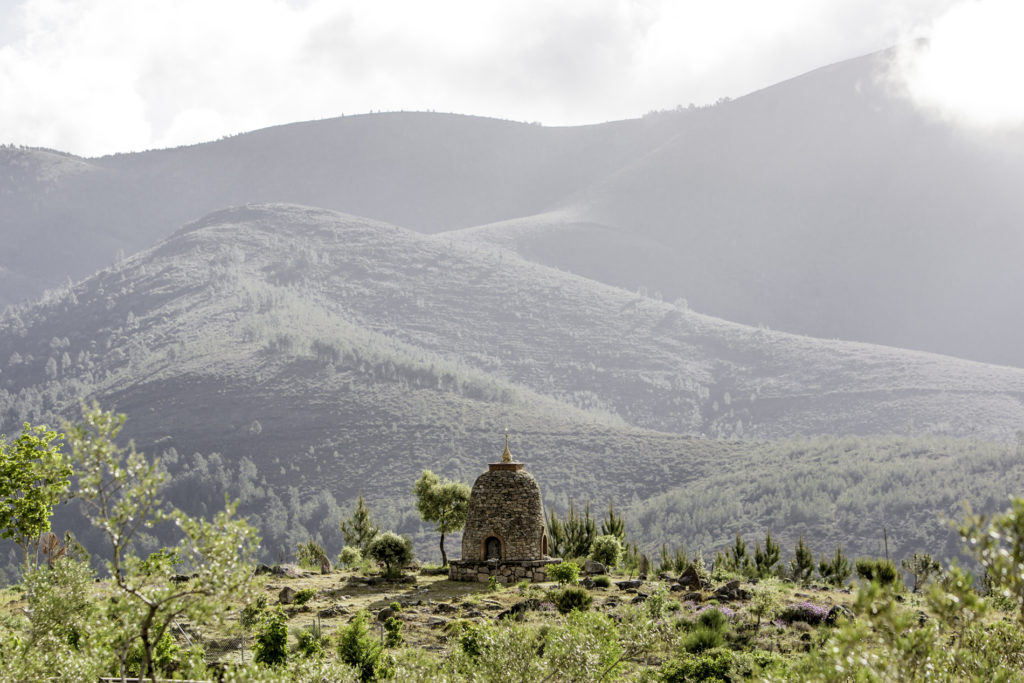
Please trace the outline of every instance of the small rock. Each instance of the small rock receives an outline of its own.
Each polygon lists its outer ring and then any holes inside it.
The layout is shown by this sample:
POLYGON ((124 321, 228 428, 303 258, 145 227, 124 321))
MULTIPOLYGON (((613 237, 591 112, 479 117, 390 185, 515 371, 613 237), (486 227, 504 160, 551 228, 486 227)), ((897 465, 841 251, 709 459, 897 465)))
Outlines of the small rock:
POLYGON ((509 608, 497 615, 496 619, 499 621, 504 618, 508 617, 520 621, 524 618, 526 611, 539 609, 540 601, 535 598, 530 598, 516 603, 509 608))
POLYGON ((448 603, 442 603, 435 604, 433 611, 435 614, 440 613, 453 613, 459 610, 457 607, 448 603))
POLYGON ((634 589, 638 588, 643 585, 644 581, 637 579, 627 580, 615 582, 615 584, 619 589, 623 590, 634 589))
POLYGON ((440 617, 433 616, 428 618, 426 625, 429 627, 437 627, 442 626, 450 622, 448 621, 450 620, 440 617))
POLYGON ((670 585, 669 590, 672 592, 680 592, 686 589, 681 583, 675 582, 670 585))
POLYGON ((695 591, 694 592, 690 592, 681 597, 684 601, 701 602, 703 598, 703 593, 695 591))
POLYGON ((294 600, 296 592, 293 588, 287 586, 282 588, 278 595, 280 604, 285 605, 290 605, 294 600))
POLYGON ((330 618, 349 613, 347 608, 341 605, 336 605, 319 611, 318 614, 321 618, 330 618))

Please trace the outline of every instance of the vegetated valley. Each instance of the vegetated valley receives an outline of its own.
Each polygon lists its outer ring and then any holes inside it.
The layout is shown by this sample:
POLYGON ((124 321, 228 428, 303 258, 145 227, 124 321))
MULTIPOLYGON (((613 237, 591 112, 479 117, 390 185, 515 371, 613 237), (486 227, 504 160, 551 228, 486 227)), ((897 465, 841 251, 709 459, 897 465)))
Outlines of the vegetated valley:
MULTIPOLYGON (((252 595, 232 595, 250 615, 202 639, 211 660, 228 661, 262 628, 292 627, 295 647, 322 647, 320 617, 345 630, 361 609, 405 611, 406 648, 390 623, 393 653, 362 672, 418 680, 522 664, 524 680, 653 676, 666 680, 755 675, 816 679, 848 656, 913 668, 914 642, 865 636, 887 632, 947 643, 941 671, 1001 672, 1021 641, 1013 591, 996 580, 1001 554, 964 546, 952 520, 982 528, 963 503, 988 516, 1003 511, 1024 486, 1024 375, 1020 316, 1020 232, 1020 139, 1010 134, 999 149, 961 136, 916 112, 884 85, 885 53, 845 62, 713 107, 654 113, 640 120, 564 129, 437 114, 388 114, 282 126, 193 147, 92 159, 15 146, 0 149, 0 225, 6 244, 0 268, 0 432, 16 436, 24 423, 72 426, 90 404, 128 415, 123 434, 167 471, 162 496, 185 513, 209 521, 231 499, 261 538, 255 557, 274 567, 252 595), (469 484, 500 456, 507 428, 513 453, 539 481, 550 516, 603 515, 611 504, 625 519, 618 586, 501 587, 453 585, 426 568, 412 583, 384 583, 366 557, 345 560, 346 571, 317 574, 311 547, 334 559, 347 542, 340 524, 363 498, 382 529, 407 535, 424 565, 439 559, 436 531, 418 514, 412 486, 424 469, 469 484), (265 608, 287 582, 303 590, 306 601, 278 617, 265 608), (986 570, 977 595, 952 561, 986 570), (524 625, 490 623, 509 608, 524 625), (577 640, 598 658, 570 660, 577 640), (940 588, 906 591, 910 577, 940 588), (862 591, 850 593, 855 558, 862 591)), ((132 541, 144 576, 173 569, 173 529, 160 524, 132 541)), ((57 506, 52 525, 93 551, 106 542, 80 498, 57 506)), ((46 616, 48 588, 26 581, 6 594, 10 624, 21 609, 46 616)), ((23 550, 9 544, 0 559, 5 584, 23 578, 23 550)), ((91 579, 81 567, 59 581, 85 596, 91 579)), ((1012 515, 998 531, 971 537, 1011 542, 1012 515)), ((362 653, 366 633, 346 632, 362 653)))

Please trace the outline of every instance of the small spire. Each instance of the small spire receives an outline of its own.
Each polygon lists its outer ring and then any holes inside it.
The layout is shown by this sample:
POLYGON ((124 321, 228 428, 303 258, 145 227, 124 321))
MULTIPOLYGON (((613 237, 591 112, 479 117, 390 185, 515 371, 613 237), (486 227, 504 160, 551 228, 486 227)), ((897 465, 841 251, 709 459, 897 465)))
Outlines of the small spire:
POLYGON ((509 448, 509 431, 506 427, 505 434, 505 447, 504 451, 502 455, 502 462, 508 463, 512 462, 512 457, 509 448))

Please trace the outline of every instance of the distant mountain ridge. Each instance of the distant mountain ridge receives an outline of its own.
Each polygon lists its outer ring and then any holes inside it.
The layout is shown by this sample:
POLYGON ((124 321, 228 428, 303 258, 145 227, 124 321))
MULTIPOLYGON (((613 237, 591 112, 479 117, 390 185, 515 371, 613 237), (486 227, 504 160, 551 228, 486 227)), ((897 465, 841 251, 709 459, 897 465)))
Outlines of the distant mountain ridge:
POLYGON ((130 254, 155 243, 189 221, 226 206, 286 201, 338 210, 428 233, 451 231, 452 238, 511 249, 526 258, 624 288, 688 301, 695 309, 720 318, 815 336, 872 342, 1024 367, 1024 318, 1011 314, 1024 304, 1024 202, 1018 189, 1024 174, 1024 134, 1017 130, 996 138, 968 133, 916 110, 885 78, 890 53, 880 53, 832 65, 717 106, 653 114, 643 119, 572 128, 553 128, 467 116, 401 113, 368 115, 280 126, 191 147, 86 159, 40 150, 0 149, 0 232, 7 248, 0 252, 0 304, 12 303, 109 264, 119 252, 130 254))

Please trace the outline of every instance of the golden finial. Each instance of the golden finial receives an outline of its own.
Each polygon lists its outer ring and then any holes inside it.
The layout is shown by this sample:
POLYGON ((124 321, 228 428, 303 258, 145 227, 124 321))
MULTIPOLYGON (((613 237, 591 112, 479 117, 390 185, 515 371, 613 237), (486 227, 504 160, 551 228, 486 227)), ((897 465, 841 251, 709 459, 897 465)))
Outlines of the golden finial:
POLYGON ((506 427, 505 434, 505 447, 504 451, 502 455, 502 462, 507 463, 512 462, 512 457, 509 448, 509 431, 506 427))

